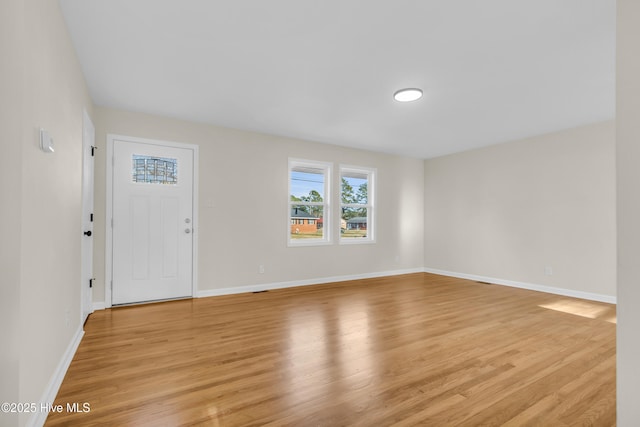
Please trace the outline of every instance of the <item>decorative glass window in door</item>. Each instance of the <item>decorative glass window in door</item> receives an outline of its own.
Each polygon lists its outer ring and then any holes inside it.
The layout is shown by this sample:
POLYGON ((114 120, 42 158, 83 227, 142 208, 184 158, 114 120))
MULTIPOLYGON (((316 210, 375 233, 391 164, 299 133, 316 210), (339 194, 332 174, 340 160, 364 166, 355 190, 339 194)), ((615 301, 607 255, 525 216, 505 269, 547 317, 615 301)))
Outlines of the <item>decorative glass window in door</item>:
POLYGON ((147 183, 168 184, 173 185, 177 184, 177 159, 167 158, 162 158, 150 156, 134 154, 132 172, 133 182, 140 183, 147 183))

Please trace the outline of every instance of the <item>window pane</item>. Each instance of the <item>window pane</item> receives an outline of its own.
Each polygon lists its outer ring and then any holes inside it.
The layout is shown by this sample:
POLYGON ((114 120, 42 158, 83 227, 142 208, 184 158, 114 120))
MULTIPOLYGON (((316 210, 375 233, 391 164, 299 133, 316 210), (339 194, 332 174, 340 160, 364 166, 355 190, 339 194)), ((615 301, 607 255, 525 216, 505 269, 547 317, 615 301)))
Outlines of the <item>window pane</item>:
POLYGON ((132 157, 132 178, 133 182, 142 183, 177 184, 177 159, 167 158, 161 158, 134 154, 132 157))
POLYGON ((317 202, 323 202, 325 197, 325 171, 319 168, 305 167, 295 167, 291 169, 291 180, 290 184, 291 190, 291 200, 294 201, 317 202))
POLYGON ((341 176, 341 202, 347 204, 355 203, 364 204, 368 204, 368 176, 366 173, 348 172, 344 172, 341 176))
POLYGON ((343 207, 341 215, 341 238, 367 238, 368 222, 368 217, 367 208, 363 208, 343 207))
POLYGON ((322 239, 324 235, 323 230, 323 206, 293 205, 291 208, 290 219, 291 217, 290 235, 291 239, 322 239))

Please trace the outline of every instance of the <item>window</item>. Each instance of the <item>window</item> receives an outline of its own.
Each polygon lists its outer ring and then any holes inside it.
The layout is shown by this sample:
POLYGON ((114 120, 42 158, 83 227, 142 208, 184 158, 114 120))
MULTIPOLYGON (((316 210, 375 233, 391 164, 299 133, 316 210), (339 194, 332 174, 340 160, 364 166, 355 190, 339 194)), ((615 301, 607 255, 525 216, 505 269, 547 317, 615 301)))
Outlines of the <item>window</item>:
POLYGON ((140 183, 169 184, 177 184, 177 159, 169 158, 161 158, 134 154, 132 157, 132 178, 133 182, 140 183))
POLYGON ((347 166, 340 166, 340 173, 341 190, 340 195, 340 243, 368 243, 374 241, 374 215, 375 211, 374 198, 374 180, 375 170, 366 168, 353 167, 347 166))
POLYGON ((330 239, 329 232, 330 228, 326 227, 329 221, 330 211, 329 204, 331 165, 326 163, 289 159, 289 231, 289 245, 312 245, 329 243, 330 239))

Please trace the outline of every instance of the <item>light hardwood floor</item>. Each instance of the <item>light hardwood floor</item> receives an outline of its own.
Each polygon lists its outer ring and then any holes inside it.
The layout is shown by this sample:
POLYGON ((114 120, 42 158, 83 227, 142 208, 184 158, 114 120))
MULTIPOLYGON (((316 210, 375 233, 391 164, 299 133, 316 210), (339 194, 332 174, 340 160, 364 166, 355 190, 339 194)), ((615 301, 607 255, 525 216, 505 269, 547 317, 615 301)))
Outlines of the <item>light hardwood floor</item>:
POLYGON ((160 303, 99 311, 91 315, 86 325, 86 332, 58 394, 56 404, 89 403, 91 412, 50 414, 46 425, 188 426, 386 426, 390 425, 467 426, 494 425, 522 426, 615 425, 615 306, 606 304, 422 273, 400 276, 208 298, 160 303))

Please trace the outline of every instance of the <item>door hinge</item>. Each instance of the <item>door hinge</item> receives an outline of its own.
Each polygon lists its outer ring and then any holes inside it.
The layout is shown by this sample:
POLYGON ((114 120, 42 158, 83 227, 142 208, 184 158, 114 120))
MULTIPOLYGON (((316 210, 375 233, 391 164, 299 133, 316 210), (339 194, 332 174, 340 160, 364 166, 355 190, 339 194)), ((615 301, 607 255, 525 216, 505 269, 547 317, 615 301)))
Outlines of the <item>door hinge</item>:
POLYGON ((91 146, 91 156, 93 157, 95 154, 95 150, 99 149, 98 148, 97 146, 91 146))
POLYGON ((89 287, 92 288, 93 286, 93 282, 95 279, 96 278, 91 278, 89 281, 89 287))
POLYGON ((93 222, 94 220, 94 215, 92 212, 90 215, 90 222, 93 222))

